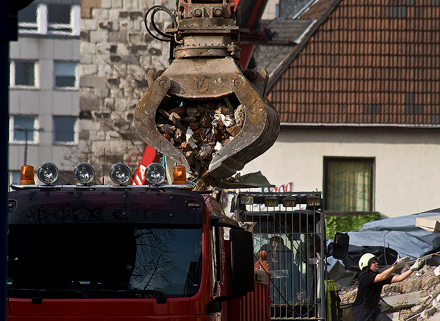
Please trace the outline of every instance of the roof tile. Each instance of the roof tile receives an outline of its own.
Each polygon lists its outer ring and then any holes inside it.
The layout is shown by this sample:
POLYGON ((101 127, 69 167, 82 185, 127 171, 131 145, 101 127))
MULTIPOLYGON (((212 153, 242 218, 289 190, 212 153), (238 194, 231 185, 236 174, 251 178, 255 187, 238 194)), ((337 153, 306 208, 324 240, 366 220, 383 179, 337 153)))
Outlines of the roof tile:
POLYGON ((407 5, 407 1, 379 0, 321 0, 301 17, 311 19, 328 9, 331 3, 338 4, 303 46, 296 47, 291 54, 294 58, 282 73, 275 74, 270 83, 270 98, 280 114, 281 122, 310 123, 408 124, 427 126, 440 126, 440 6, 431 1, 419 0, 413 5, 407 5))

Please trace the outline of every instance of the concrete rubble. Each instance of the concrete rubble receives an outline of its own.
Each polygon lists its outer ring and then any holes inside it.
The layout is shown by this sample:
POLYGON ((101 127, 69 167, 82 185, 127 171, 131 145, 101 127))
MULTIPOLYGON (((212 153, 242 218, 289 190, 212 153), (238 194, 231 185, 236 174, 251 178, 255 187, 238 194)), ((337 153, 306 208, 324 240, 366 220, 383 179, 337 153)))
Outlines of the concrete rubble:
MULTIPOLYGON (((414 273, 404 281, 383 286, 381 308, 393 321, 403 321, 440 320, 440 274, 436 266, 425 264, 422 269, 414 273)), ((357 281, 354 281, 350 286, 341 288, 339 292, 339 296, 341 300, 341 306, 343 313, 343 320, 347 321, 351 320, 350 308, 356 297, 357 291, 357 281)))

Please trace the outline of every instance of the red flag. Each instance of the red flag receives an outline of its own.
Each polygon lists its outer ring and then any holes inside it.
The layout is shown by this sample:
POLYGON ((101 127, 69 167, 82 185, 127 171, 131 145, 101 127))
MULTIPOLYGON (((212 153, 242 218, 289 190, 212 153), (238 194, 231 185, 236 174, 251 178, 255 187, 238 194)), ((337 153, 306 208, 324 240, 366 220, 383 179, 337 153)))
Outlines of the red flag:
POLYGON ((144 152, 141 162, 139 166, 136 170, 132 181, 132 185, 150 185, 145 179, 145 173, 146 167, 150 164, 154 162, 159 162, 159 155, 156 154, 156 150, 150 146, 147 145, 144 152))

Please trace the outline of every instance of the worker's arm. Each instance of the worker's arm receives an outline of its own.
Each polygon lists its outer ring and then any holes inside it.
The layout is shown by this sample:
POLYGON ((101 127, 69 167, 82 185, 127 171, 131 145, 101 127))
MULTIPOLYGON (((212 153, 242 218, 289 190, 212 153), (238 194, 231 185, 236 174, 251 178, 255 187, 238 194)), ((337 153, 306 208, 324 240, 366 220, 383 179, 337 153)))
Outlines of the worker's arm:
POLYGON ((409 259, 409 257, 407 256, 403 258, 400 258, 398 255, 396 262, 394 262, 392 266, 386 270, 379 274, 377 274, 374 280, 374 283, 376 283, 384 281, 390 277, 395 270, 405 265, 405 264, 409 259))
POLYGON ((395 266, 391 266, 391 267, 381 273, 377 274, 374 280, 374 283, 378 283, 379 282, 384 281, 392 275, 392 274, 396 269, 396 267, 395 266))
POLYGON ((394 283, 399 282, 404 280, 412 274, 413 272, 412 270, 408 270, 403 273, 402 274, 393 276, 391 283, 394 283))

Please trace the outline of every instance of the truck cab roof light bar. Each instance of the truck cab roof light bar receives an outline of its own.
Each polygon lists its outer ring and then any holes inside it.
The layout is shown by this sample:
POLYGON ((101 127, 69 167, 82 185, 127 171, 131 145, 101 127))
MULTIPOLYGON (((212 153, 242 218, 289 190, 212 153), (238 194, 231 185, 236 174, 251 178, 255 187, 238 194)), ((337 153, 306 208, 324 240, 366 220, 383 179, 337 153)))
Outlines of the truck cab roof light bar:
POLYGON ((93 166, 91 164, 84 162, 76 165, 74 171, 74 177, 78 184, 74 185, 69 184, 63 185, 54 185, 59 176, 59 171, 56 165, 50 162, 46 162, 39 167, 36 174, 42 185, 36 185, 34 177, 35 171, 33 166, 29 165, 22 166, 19 184, 13 182, 10 187, 15 190, 30 189, 61 190, 94 189, 100 188, 104 189, 121 190, 132 190, 171 189, 186 189, 191 190, 195 188, 195 183, 187 181, 186 176, 186 170, 184 166, 178 165, 173 168, 173 175, 172 184, 162 184, 165 180, 165 169, 161 163, 153 163, 148 166, 146 170, 146 179, 153 185, 127 185, 131 177, 131 171, 128 165, 124 163, 116 163, 111 167, 109 176, 115 185, 90 185, 95 175, 93 166))

